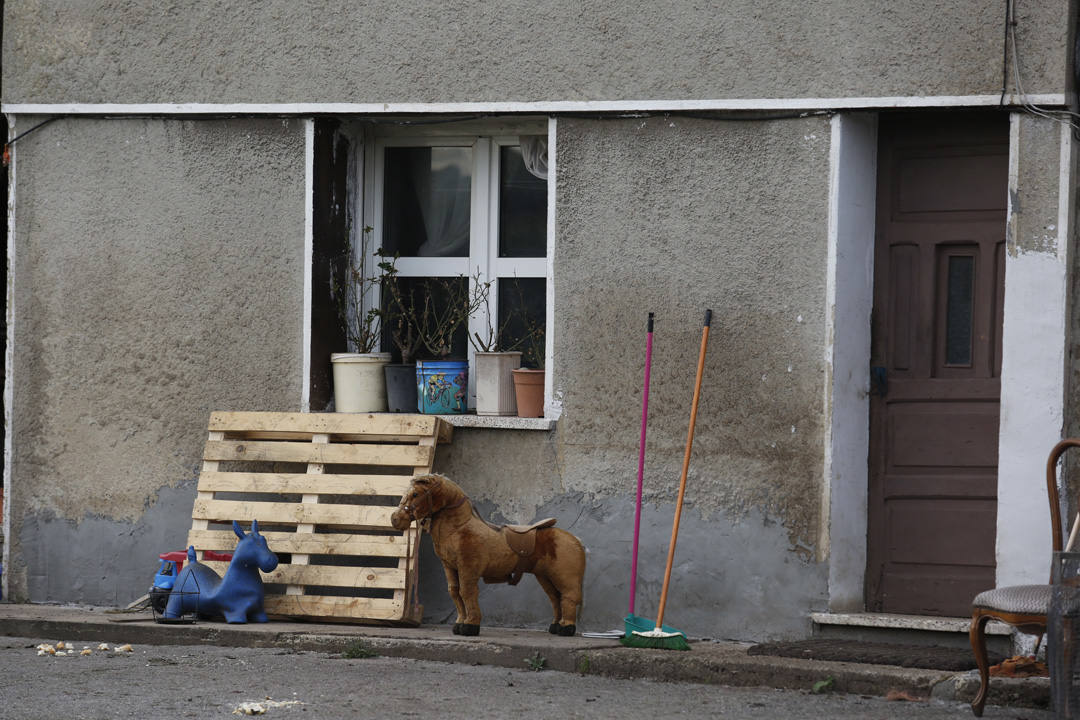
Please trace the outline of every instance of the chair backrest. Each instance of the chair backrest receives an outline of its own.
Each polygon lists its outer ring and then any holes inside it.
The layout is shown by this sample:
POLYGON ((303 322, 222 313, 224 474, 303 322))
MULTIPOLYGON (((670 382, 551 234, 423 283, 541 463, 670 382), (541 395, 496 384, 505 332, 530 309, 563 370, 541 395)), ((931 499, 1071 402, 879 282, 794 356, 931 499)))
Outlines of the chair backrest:
POLYGON ((1062 454, 1071 447, 1080 447, 1080 438, 1066 438, 1057 443, 1048 457, 1046 469, 1047 489, 1050 508, 1053 551, 1060 552, 1064 546, 1060 501, 1060 497, 1058 489, 1056 472, 1057 464, 1062 454))

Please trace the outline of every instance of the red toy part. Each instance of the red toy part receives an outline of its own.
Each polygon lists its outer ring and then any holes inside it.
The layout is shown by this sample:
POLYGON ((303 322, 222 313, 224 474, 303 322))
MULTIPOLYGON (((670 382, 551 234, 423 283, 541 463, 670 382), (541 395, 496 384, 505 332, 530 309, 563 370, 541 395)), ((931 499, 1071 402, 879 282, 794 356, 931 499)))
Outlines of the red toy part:
MULTIPOLYGON (((173 561, 176 563, 177 574, 182 569, 187 557, 186 551, 175 551, 160 554, 159 559, 173 561)), ((232 558, 232 553, 221 553, 209 550, 205 550, 203 559, 207 561, 220 561, 229 562, 232 558)))

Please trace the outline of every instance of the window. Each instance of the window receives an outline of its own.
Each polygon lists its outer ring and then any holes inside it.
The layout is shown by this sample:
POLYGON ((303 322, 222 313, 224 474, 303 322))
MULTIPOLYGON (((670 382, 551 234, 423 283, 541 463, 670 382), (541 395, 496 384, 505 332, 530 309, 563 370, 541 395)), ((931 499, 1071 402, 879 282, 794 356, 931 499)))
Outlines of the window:
MULTIPOLYGON (((527 327, 543 328, 546 316, 548 184, 545 172, 527 167, 523 153, 535 155, 537 135, 546 148, 547 121, 529 121, 514 126, 500 125, 498 132, 467 134, 438 125, 415 127, 381 124, 369 127, 365 149, 365 224, 372 228, 367 242, 389 254, 397 254, 396 269, 402 291, 415 292, 428 278, 441 278, 473 288, 478 280, 492 282, 487 308, 480 307, 471 318, 467 332, 484 335, 489 322, 487 309, 495 316, 489 320, 494 328, 505 328, 502 339, 512 341, 525 336, 527 327)), ((451 356, 472 358, 474 352, 463 328, 454 339, 451 356)), ((516 347, 523 352, 523 364, 535 367, 545 362, 543 342, 536 348, 516 347)), ((470 373, 470 407, 475 403, 474 373, 470 373)), ((389 342, 383 349, 394 351, 389 342)))

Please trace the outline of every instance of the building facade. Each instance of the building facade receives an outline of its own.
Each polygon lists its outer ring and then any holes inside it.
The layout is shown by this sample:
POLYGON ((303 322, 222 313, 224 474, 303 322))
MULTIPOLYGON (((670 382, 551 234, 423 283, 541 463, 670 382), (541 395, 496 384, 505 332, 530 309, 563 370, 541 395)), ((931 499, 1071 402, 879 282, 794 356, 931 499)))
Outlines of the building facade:
MULTIPOLYGON (((761 2, 580 5, 559 0, 530 4, 266 2, 255 6, 47 1, 4 4, 2 101, 9 137, 3 592, 11 600, 123 604, 146 592, 157 554, 184 545, 210 410, 325 410, 329 401, 329 353, 343 349, 331 315, 328 257, 342 237, 366 226, 385 239, 403 192, 391 154, 427 164, 412 180, 456 168, 457 204, 418 212, 429 238, 457 236, 457 249, 411 250, 416 277, 487 261, 488 272, 524 279, 546 322, 546 409, 543 421, 464 424, 438 453, 435 467, 461 484, 489 518, 517 523, 554 515, 589 548, 582 628, 617 627, 627 610, 634 511, 646 314, 656 313, 637 613, 655 612, 678 488, 703 312, 714 315, 667 620, 695 636, 755 640, 808 636, 814 612, 963 616, 973 594, 995 584, 1045 582, 1051 546, 1042 468, 1054 442, 1074 432, 1075 182, 1074 2, 761 2), (547 171, 529 180, 514 163, 518 147, 544 146, 547 171), (511 176, 534 189, 520 216, 505 215, 511 176), (499 243, 528 222, 530 251, 510 262, 499 243)), ((548 602, 534 587, 486 586, 480 595, 486 623, 546 624, 548 602)), ((420 595, 431 623, 453 617, 437 560, 425 544, 420 595)))

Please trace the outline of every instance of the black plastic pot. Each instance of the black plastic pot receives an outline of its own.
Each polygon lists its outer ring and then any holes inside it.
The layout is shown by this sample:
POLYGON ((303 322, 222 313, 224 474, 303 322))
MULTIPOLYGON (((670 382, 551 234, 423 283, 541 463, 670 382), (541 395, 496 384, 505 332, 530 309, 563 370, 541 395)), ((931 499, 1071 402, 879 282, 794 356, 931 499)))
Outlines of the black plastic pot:
POLYGON ((418 412, 418 401, 416 371, 416 364, 389 364, 384 367, 388 408, 390 412, 397 412, 414 413, 418 412))

